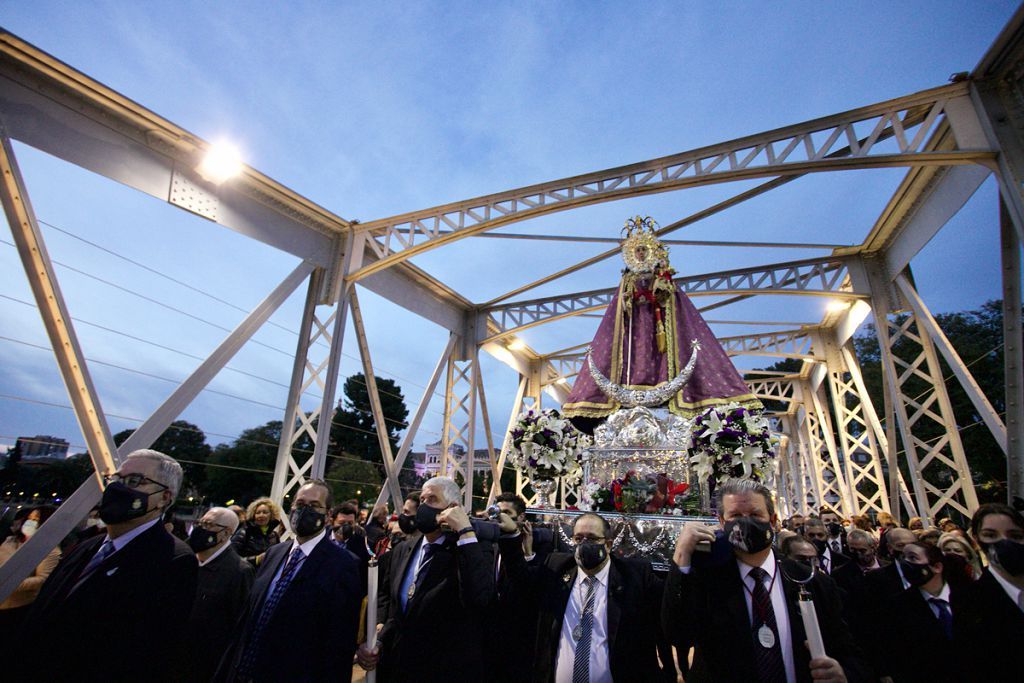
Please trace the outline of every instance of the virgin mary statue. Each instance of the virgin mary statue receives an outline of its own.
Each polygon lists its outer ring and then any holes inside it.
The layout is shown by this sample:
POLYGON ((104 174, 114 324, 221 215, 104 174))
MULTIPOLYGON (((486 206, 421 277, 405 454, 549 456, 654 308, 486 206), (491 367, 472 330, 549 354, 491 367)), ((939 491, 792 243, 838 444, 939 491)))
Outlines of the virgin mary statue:
POLYGON ((621 254, 626 264, 617 292, 602 319, 585 363, 561 412, 585 429, 622 407, 631 407, 625 396, 643 394, 646 400, 637 400, 653 408, 651 396, 661 397, 657 404, 686 419, 691 419, 711 406, 734 402, 753 410, 762 409, 760 401, 752 394, 696 308, 673 280, 674 270, 669 265, 667 249, 657 238, 654 220, 638 216, 627 221, 621 254))

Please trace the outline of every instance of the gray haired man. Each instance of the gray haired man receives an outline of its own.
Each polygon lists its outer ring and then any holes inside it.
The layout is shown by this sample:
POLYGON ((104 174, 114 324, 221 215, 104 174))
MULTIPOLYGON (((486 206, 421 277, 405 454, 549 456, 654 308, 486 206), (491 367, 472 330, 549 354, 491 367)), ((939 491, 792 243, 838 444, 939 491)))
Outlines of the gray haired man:
MULTIPOLYGON (((27 652, 19 660, 31 668, 31 677, 40 680, 118 680, 142 677, 156 681, 180 679, 180 665, 184 659, 185 625, 195 597, 197 562, 193 551, 183 542, 167 533, 160 518, 176 497, 183 479, 181 465, 165 454, 151 450, 140 450, 129 454, 117 472, 108 476, 98 514, 106 524, 107 535, 94 537, 79 544, 48 578, 30 612, 20 642, 36 652, 27 652)), ((10 680, 28 680, 15 674, 10 680)))

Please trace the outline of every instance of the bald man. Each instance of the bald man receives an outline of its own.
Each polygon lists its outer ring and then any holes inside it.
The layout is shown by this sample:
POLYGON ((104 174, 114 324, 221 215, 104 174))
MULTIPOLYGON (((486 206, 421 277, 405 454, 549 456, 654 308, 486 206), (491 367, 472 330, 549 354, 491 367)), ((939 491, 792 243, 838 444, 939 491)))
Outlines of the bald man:
POLYGON ((197 593, 187 628, 190 650, 189 664, 192 675, 188 680, 207 681, 213 677, 220 659, 230 642, 233 630, 245 608, 254 579, 254 568, 239 556, 229 542, 239 524, 239 518, 230 508, 214 507, 205 513, 193 529, 187 540, 199 563, 197 593))

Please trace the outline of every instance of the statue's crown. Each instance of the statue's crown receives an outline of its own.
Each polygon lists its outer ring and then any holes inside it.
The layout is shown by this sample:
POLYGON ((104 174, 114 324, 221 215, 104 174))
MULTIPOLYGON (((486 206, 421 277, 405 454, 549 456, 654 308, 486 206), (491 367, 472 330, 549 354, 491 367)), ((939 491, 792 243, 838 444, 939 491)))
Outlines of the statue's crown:
POLYGON ((628 270, 635 273, 652 273, 661 264, 664 268, 668 268, 668 252, 663 243, 657 238, 656 231, 657 224, 650 216, 636 216, 627 220, 623 229, 625 236, 622 243, 622 256, 628 270))

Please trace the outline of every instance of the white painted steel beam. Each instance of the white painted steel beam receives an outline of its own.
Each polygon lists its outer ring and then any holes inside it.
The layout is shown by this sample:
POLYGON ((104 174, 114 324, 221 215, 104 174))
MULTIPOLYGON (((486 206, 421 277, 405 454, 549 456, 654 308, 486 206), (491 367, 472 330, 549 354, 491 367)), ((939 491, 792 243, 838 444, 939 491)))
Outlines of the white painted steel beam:
POLYGON ((834 170, 896 166, 971 164, 992 160, 989 150, 923 152, 926 142, 941 119, 948 100, 968 94, 966 83, 953 84, 838 114, 675 155, 560 180, 530 186, 362 224, 357 229, 372 234, 372 244, 381 260, 352 275, 356 280, 422 252, 483 231, 536 216, 600 202, 731 180, 834 170), (877 143, 885 134, 894 136, 895 151, 877 143), (839 157, 828 156, 845 143, 850 146, 849 154, 839 157))
POLYGON ((1024 500, 1024 362, 1024 341, 1022 337, 1021 242, 1003 203, 1001 203, 1000 217, 1003 306, 1004 362, 1005 378, 1007 481, 1007 503, 1012 504, 1018 499, 1024 500))
MULTIPOLYGON (((851 292, 848 288, 848 264, 858 259, 849 257, 826 257, 675 278, 676 284, 689 296, 713 296, 739 294, 797 294, 855 299, 867 293, 851 292)), ((493 341, 540 324, 606 308, 617 292, 617 287, 503 304, 487 310, 500 332, 491 334, 481 342, 493 341)))

